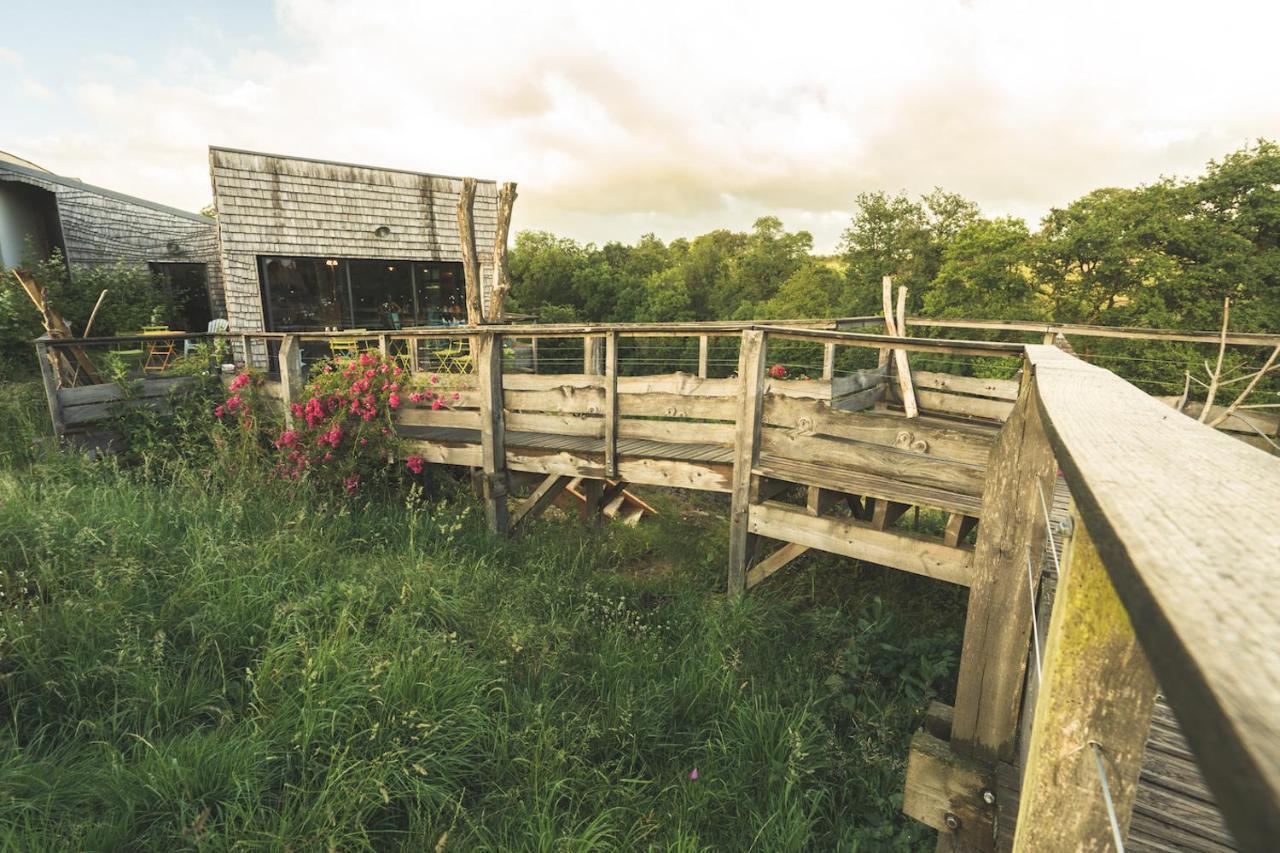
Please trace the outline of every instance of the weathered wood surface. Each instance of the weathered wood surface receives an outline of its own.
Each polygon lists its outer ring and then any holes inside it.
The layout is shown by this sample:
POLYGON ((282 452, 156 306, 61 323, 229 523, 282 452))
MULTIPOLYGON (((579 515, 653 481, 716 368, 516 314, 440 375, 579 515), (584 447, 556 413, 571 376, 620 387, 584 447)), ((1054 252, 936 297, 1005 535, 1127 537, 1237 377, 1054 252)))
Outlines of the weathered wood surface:
POLYGON ((1274 711, 1280 690, 1280 625, 1275 608, 1280 592, 1275 556, 1280 550, 1280 460, 1174 412, 1120 378, 1051 347, 1031 345, 1027 349, 1036 376, 1037 396, 1044 423, 1079 509, 1158 678, 1165 689, 1235 837, 1244 849, 1265 848, 1280 836, 1280 716, 1274 711))
MULTIPOLYGON (((179 393, 194 382, 191 377, 164 377, 137 380, 127 397, 115 383, 110 383, 72 388, 57 389, 55 397, 58 403, 61 428, 82 428, 112 417, 117 407, 122 405, 130 407, 145 407, 168 412, 168 400, 171 394, 179 393)), ((49 379, 53 379, 51 367, 49 379)))
POLYGON ((763 333, 756 331, 743 332, 738 373, 742 380, 742 392, 736 415, 736 432, 733 453, 733 474, 730 515, 729 567, 727 588, 730 595, 745 593, 747 571, 752 561, 754 541, 749 527, 751 482, 755 465, 760 455, 761 422, 765 393, 765 369, 766 343, 763 333))
POLYGON ((1019 381, 1010 379, 982 378, 915 370, 912 375, 917 389, 924 389, 977 396, 1009 401, 1016 401, 1019 391, 1019 381))
POLYGON ((490 291, 490 300, 486 318, 489 323, 500 323, 503 318, 505 302, 511 286, 508 257, 508 237, 513 207, 517 195, 516 182, 504 182, 499 190, 493 254, 493 279, 490 291))
POLYGON ((762 454, 757 465, 757 474, 804 485, 827 487, 851 494, 898 501, 963 513, 977 517, 982 513, 982 500, 970 494, 951 491, 932 485, 905 483, 890 477, 808 461, 762 454))
POLYGON ((502 337, 497 335, 480 336, 476 361, 476 374, 479 388, 481 428, 480 438, 483 475, 483 490, 486 507, 486 514, 490 530, 497 535, 505 535, 509 528, 507 500, 508 486, 506 478, 505 428, 503 414, 502 337))
POLYGON ((484 320, 482 308, 480 271, 476 245, 473 210, 476 188, 476 180, 471 177, 465 177, 460 188, 456 217, 461 249, 464 278, 468 324, 474 327, 479 326, 484 320))
POLYGON ((914 419, 906 419, 902 415, 888 412, 843 412, 824 402, 766 397, 763 417, 766 424, 798 431, 803 434, 816 433, 878 445, 898 448, 975 465, 985 465, 997 431, 994 425, 961 423, 923 415, 914 419))
MULTIPOLYGON (((1191 331, 1134 327, 1022 322, 1018 321, 943 319, 912 316, 907 319, 911 325, 950 329, 1018 331, 1046 335, 1062 334, 1071 336, 1171 341, 1201 343, 1217 343, 1220 338, 1220 331, 1191 331)), ((1229 345, 1275 346, 1280 345, 1280 334, 1237 332, 1228 332, 1226 340, 1229 345)))
POLYGON ((1040 498, 1052 495, 1056 470, 1053 455, 1040 423, 1031 382, 1026 384, 1014 411, 997 438, 985 476, 982 511, 975 556, 975 574, 971 590, 957 684, 953 744, 958 750, 989 762, 1012 759, 1030 636, 1032 599, 1028 581, 1028 554, 1033 575, 1038 577, 1047 529, 1040 498))
POLYGON ((530 495, 519 505, 511 515, 511 526, 514 530, 521 525, 535 519, 548 507, 552 504, 572 479, 570 476, 552 474, 546 476, 530 495))
POLYGON ((954 754, 944 738, 922 729, 913 736, 909 752, 902 812, 939 831, 940 849, 950 849, 954 843, 965 849, 992 850, 995 831, 996 804, 984 802, 981 791, 996 791, 995 772, 988 764, 954 754))
POLYGON ((1110 850, 1113 833, 1100 780, 1094 744, 1100 749, 1121 838, 1127 835, 1157 688, 1154 675, 1139 644, 1128 617, 1086 528, 1078 524, 1069 546, 1060 589, 1054 603, 1027 764, 1024 769, 1014 851, 1110 850))
POLYGON ((936 540, 894 531, 881 531, 864 522, 834 517, 815 517, 800 509, 772 502, 751 506, 748 528, 754 534, 871 562, 961 585, 968 585, 972 574, 973 553, 971 549, 949 547, 936 540))

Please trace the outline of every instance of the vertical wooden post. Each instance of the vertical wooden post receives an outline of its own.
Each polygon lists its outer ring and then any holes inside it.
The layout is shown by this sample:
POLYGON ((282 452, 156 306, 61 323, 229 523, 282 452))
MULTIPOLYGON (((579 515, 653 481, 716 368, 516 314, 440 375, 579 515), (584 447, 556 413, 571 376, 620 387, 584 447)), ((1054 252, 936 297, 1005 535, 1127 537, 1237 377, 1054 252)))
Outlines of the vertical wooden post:
POLYGON ((470 176, 462 179, 457 212, 457 219, 464 275, 468 324, 472 326, 480 325, 483 320, 479 264, 477 255, 473 217, 474 200, 476 188, 476 180, 470 176))
POLYGON ((1073 514, 1074 530, 1055 603, 1045 651, 1044 673, 1032 728, 1030 751, 1021 789, 1014 851, 1111 850, 1113 833, 1102 790, 1093 743, 1098 745, 1122 838, 1127 836, 1157 685, 1125 610, 1084 524, 1073 514))
POLYGON ((287 335, 281 341, 278 358, 282 396, 286 426, 292 428, 294 424, 292 405, 301 401, 302 393, 302 359, 301 347, 296 335, 287 335))
POLYGON ((477 350, 475 362, 480 401, 482 462, 483 472, 482 488, 489 530, 496 535, 506 535, 508 531, 508 510, 507 503, 508 485, 506 475, 503 406, 502 337, 497 334, 476 335, 471 339, 477 350))
POLYGON ((1038 582, 1047 528, 1040 496, 1051 502, 1057 467, 1040 420, 1031 373, 1027 365, 1018 401, 991 449, 984 483, 981 520, 978 531, 957 690, 951 743, 956 750, 987 762, 1006 761, 1012 757, 1031 631, 1032 600, 1028 577, 1028 552, 1033 576, 1038 582))
POLYGON ((579 482, 579 487, 584 497, 581 513, 581 519, 587 524, 594 525, 599 523, 601 519, 602 501, 604 490, 604 481, 599 479, 584 478, 579 482))
POLYGON ((502 320, 506 297, 510 289, 510 279, 508 259, 508 237, 513 205, 517 195, 515 182, 504 182, 501 188, 498 199, 497 217, 493 255, 493 273, 487 317, 489 323, 500 323, 502 320))
POLYGON ((824 345, 822 372, 822 379, 829 382, 833 379, 834 373, 835 343, 828 343, 824 345))
POLYGON ((604 374, 605 378, 604 437, 605 472, 606 478, 617 478, 617 451, 618 409, 617 393, 618 367, 618 333, 610 330, 606 339, 604 374))
POLYGON ((379 349, 381 355, 385 358, 391 355, 391 335, 384 333, 378 335, 379 349))
POLYGON ((57 353, 45 343, 51 336, 47 333, 39 338, 35 345, 39 362, 43 384, 55 439, 60 440, 65 431, 65 424, 61 416, 61 408, 58 392, 59 385, 57 367, 57 353))
MULTIPOLYGON (((882 308, 884 315, 885 334, 890 336, 894 335, 894 330, 892 302, 892 276, 883 276, 882 281, 882 308)), ((886 378, 890 369, 892 349, 883 347, 878 350, 878 368, 886 368, 886 378)))
POLYGON ((708 361, 709 339, 708 335, 701 335, 698 339, 698 363, 697 374, 699 378, 707 378, 708 372, 708 361))
POLYGON ((249 369, 252 365, 249 346, 250 346, 248 334, 240 334, 240 340, 243 356, 243 363, 245 370, 249 369))
POLYGON ((603 371, 603 341, 602 337, 584 336, 584 347, 583 374, 600 375, 603 371))
POLYGON ((731 500, 728 588, 729 595, 741 595, 746 589, 746 574, 753 557, 755 537, 748 532, 752 471, 758 460, 764 392, 766 338, 763 332, 758 330, 743 331, 738 371, 741 385, 741 402, 735 432, 734 459, 731 500))
POLYGON ((535 336, 531 338, 531 347, 532 373, 536 375, 538 372, 538 338, 535 336))

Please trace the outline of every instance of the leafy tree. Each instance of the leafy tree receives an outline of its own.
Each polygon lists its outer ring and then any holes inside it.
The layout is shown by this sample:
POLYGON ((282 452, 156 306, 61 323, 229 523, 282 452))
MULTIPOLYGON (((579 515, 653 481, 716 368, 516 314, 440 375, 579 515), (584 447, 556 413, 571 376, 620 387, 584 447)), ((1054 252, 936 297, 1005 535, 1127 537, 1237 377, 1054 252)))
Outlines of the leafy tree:
POLYGON ((1024 221, 1013 217, 990 220, 981 219, 964 226, 944 248, 940 268, 924 299, 924 313, 929 316, 1004 319, 1012 317, 1035 319, 1043 317, 1050 307, 1034 274, 1035 242, 1024 221))

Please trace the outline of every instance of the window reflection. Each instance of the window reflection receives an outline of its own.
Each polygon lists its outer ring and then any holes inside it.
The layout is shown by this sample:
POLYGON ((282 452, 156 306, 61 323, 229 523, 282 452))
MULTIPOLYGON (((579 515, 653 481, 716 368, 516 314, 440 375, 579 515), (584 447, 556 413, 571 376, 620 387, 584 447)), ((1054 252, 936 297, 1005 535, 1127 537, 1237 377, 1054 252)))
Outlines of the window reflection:
POLYGON ((328 329, 400 329, 416 326, 466 323, 465 288, 461 263, 360 259, 263 256, 259 258, 259 272, 265 310, 266 327, 270 331, 322 331, 328 329))

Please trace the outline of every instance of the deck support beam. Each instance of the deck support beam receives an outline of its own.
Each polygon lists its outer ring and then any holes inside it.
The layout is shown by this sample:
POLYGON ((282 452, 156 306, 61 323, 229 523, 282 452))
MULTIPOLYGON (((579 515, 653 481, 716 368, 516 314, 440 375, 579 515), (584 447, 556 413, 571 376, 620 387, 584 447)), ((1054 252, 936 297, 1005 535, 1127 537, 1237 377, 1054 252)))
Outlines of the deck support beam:
POLYGON ((1131 620, 1083 523, 1076 516, 1061 585, 1055 600, 1045 652, 1044 671, 1032 727, 1031 743, 1021 791, 1014 851, 1109 850, 1113 833, 1102 790, 1094 744, 1098 744, 1122 839, 1127 835, 1157 690, 1156 679, 1136 638, 1131 620))
POLYGON ((753 558, 755 537, 749 530, 751 499, 752 471, 758 461, 764 396, 766 338, 763 332, 756 330, 743 331, 738 372, 742 387, 740 406, 735 431, 734 458, 731 499, 729 560, 727 590, 730 595, 740 595, 746 591, 746 575, 753 558))
POLYGON ((1033 382, 1026 380, 1014 410, 994 444, 984 482, 981 524, 975 550, 974 567, 958 678, 952 744, 957 750, 989 763, 1012 760, 1031 633, 1032 598, 1028 575, 1029 558, 1032 579, 1038 582, 1047 529, 1041 500, 1053 494, 1056 464, 1036 407, 1033 382))
POLYGON ((563 491, 573 478, 567 475, 552 474, 545 477, 530 496, 523 501, 512 514, 510 523, 513 530, 536 519, 544 510, 550 506, 563 491))
POLYGON ((507 478, 503 412, 502 365, 502 336, 498 334, 483 334, 472 337, 473 344, 478 350, 475 364, 479 392, 481 431, 482 490, 489 530, 496 535, 506 535, 509 531, 507 499, 509 488, 507 478))

